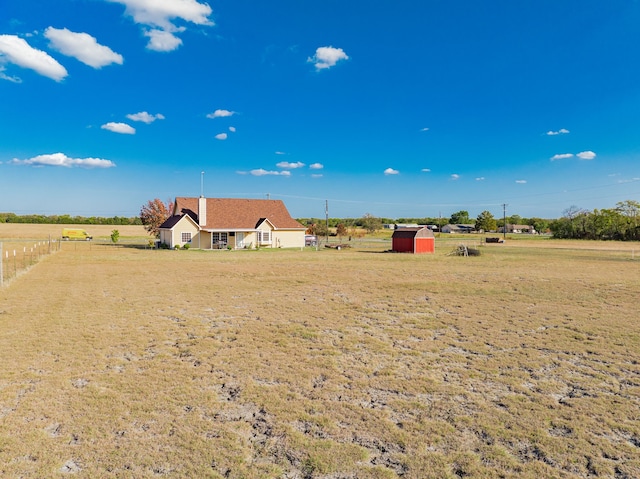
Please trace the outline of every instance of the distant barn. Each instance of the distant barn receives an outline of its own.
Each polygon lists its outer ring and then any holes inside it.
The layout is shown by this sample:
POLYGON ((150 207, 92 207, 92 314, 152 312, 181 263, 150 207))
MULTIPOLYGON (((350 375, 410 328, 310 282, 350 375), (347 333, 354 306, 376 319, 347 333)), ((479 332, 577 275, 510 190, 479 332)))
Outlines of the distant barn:
POLYGON ((420 253, 435 253, 435 239, 433 231, 426 227, 412 227, 410 228, 397 228, 392 235, 392 250, 395 252, 420 253))

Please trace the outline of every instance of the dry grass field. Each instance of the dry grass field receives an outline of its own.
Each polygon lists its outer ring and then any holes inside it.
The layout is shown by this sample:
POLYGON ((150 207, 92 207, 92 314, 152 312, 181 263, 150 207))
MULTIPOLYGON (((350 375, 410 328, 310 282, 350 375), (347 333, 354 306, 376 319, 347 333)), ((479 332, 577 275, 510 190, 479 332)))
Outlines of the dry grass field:
POLYGON ((66 244, 0 289, 0 476, 4 477, 385 478, 640 478, 640 327, 638 305, 640 286, 640 244, 574 243, 547 240, 483 246, 481 257, 447 256, 451 247, 437 244, 436 255, 388 254, 358 250, 165 251, 125 246, 66 244))

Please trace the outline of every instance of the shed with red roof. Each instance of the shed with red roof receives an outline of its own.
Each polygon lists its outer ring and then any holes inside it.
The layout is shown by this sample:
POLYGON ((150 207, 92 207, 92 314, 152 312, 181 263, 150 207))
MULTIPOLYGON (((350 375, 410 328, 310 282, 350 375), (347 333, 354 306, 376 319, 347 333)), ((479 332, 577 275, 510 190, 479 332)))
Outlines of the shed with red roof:
POLYGON ((406 228, 399 228, 395 229, 392 238, 392 250, 395 252, 420 253, 435 253, 435 239, 433 231, 426 227, 408 227, 406 228))

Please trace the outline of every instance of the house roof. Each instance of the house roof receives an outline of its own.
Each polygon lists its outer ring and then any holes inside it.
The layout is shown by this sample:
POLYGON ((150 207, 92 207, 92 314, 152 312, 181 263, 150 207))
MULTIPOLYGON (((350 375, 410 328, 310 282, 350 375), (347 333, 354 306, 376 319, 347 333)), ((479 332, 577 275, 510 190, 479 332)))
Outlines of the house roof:
POLYGON ((443 229, 446 228, 453 230, 474 230, 476 225, 472 224, 448 224, 443 227, 443 229))
POLYGON ((197 218, 194 218, 191 214, 183 215, 185 214, 182 214, 178 215, 173 215, 171 216, 161 224, 159 228, 162 229, 169 229, 173 228, 176 224, 186 216, 189 216, 193 223, 197 225, 197 218))
POLYGON ((392 238, 404 238, 427 237, 434 237, 433 232, 429 229, 425 227, 404 227, 395 229, 393 235, 392 233, 392 238))
MULTIPOLYGON (((207 229, 241 229, 254 230, 260 222, 266 219, 277 229, 306 229, 303 225, 291 217, 283 202, 279 200, 252 199, 214 198, 206 198, 206 223, 202 228, 207 229)), ((188 214, 197 221, 199 197, 177 197, 175 201, 174 215, 188 214)))

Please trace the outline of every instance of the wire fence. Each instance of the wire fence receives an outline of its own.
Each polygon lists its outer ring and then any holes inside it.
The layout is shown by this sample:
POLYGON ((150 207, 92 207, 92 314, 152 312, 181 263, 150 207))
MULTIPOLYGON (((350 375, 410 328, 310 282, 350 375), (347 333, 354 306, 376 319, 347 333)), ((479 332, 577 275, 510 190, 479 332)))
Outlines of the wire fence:
POLYGON ((59 240, 54 238, 46 239, 11 239, 4 241, 0 241, 0 288, 11 280, 27 270, 37 263, 44 257, 60 250, 61 246, 59 240))

